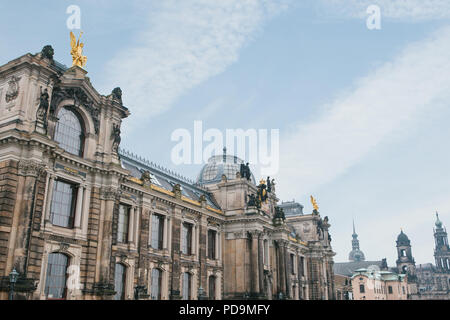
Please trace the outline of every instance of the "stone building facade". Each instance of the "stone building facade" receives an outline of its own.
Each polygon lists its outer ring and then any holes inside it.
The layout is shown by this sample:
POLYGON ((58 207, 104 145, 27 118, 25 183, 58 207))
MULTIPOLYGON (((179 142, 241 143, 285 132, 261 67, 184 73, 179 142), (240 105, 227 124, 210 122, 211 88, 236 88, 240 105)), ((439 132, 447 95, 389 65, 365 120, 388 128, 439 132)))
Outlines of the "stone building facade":
POLYGON ((7 299, 9 288, 8 276, 14 268, 20 275, 16 287, 16 299, 263 299, 334 299, 333 253, 330 242, 328 217, 322 218, 318 212, 286 216, 278 203, 274 184, 266 191, 267 199, 258 204, 247 200, 258 193, 271 182, 256 184, 253 176, 243 177, 240 172, 242 160, 225 154, 210 160, 195 183, 119 148, 121 123, 131 112, 122 104, 122 92, 118 87, 108 95, 100 95, 90 82, 86 71, 78 67, 67 68, 53 59, 53 51, 46 47, 41 53, 24 55, 0 67, 0 299, 7 299))
POLYGON ((435 266, 431 263, 418 265, 415 269, 417 277, 418 293, 417 298, 424 300, 450 300, 450 249, 448 241, 448 236, 445 228, 439 218, 438 214, 436 212, 436 218, 435 227, 433 231, 435 242, 434 257, 435 255, 435 266))
POLYGON ((399 274, 389 271, 382 271, 374 272, 365 268, 354 271, 356 273, 352 276, 353 300, 407 300, 410 294, 409 289, 408 282, 406 274, 399 274))

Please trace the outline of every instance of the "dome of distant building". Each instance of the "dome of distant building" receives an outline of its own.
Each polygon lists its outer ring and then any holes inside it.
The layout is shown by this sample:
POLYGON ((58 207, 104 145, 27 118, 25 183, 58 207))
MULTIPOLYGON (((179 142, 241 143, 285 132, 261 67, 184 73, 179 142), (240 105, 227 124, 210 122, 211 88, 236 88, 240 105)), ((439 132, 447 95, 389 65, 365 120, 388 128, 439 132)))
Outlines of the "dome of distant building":
POLYGON ((349 261, 365 261, 365 257, 363 252, 359 249, 354 249, 356 250, 352 250, 349 255, 349 261))
POLYGON ((407 235, 401 231, 402 232, 398 235, 397 240, 397 244, 400 245, 410 245, 410 241, 407 235))
MULTIPOLYGON (((238 157, 224 154, 225 155, 221 155, 213 156, 209 159, 207 164, 202 168, 198 177, 197 182, 201 184, 210 184, 220 182, 222 179, 222 175, 226 176, 228 180, 236 179, 237 173, 239 173, 241 165, 245 162, 238 157)), ((256 184, 255 179, 252 172, 251 177, 252 184, 256 184)))

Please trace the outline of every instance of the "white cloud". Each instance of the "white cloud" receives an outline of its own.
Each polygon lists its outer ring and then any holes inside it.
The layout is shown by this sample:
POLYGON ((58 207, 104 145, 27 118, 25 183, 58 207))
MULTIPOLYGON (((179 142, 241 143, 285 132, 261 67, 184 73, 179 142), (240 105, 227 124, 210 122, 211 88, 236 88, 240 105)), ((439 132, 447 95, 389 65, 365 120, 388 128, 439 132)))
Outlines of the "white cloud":
POLYGON ((278 194, 288 199, 298 196, 299 186, 302 186, 302 192, 311 192, 319 186, 331 181, 357 163, 380 143, 398 130, 407 131, 422 112, 431 112, 444 102, 448 105, 450 101, 450 26, 439 30, 427 39, 408 46, 401 54, 391 62, 387 63, 371 74, 357 82, 351 93, 346 93, 324 108, 314 121, 304 124, 299 123, 291 133, 281 139, 280 172, 278 194))
POLYGON ((434 20, 437 19, 446 19, 450 18, 450 1, 446 0, 320 0, 319 4, 326 9, 328 13, 332 12, 337 16, 345 16, 355 18, 363 18, 368 16, 366 10, 369 5, 377 5, 381 7, 383 17, 408 21, 434 20))
POLYGON ((267 19, 285 9, 289 0, 185 0, 181 1, 167 0, 158 2, 152 8, 149 17, 149 25, 139 36, 140 42, 136 47, 123 50, 107 65, 106 87, 110 87, 119 82, 124 92, 124 101, 133 111, 133 127, 140 121, 145 121, 151 116, 167 110, 176 99, 189 89, 222 72, 238 59, 239 51, 256 34, 267 19))

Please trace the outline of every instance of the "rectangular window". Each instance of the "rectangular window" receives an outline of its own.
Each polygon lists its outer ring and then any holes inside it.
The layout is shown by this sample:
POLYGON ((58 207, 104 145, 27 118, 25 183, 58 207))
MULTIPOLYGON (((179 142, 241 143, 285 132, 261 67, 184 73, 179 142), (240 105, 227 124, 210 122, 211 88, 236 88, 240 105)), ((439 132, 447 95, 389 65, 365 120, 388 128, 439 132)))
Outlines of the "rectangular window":
POLYGON ((73 228, 77 197, 78 185, 68 183, 60 180, 56 180, 54 184, 51 207, 51 215, 50 213, 51 223, 54 225, 66 228, 73 228))
POLYGON ((130 211, 130 207, 125 205, 120 204, 119 207, 118 227, 117 236, 117 242, 120 243, 127 243, 128 241, 129 219, 130 211))
POLYGON ((303 276, 305 275, 304 270, 304 257, 300 257, 299 264, 299 273, 302 277, 303 276))
POLYGON ((158 250, 162 250, 164 245, 163 243, 164 237, 164 216, 160 215, 153 215, 152 220, 152 228, 151 243, 151 247, 158 250))
POLYGON ((388 292, 389 294, 393 294, 393 290, 392 286, 388 286, 388 292))
POLYGON ((183 275, 183 300, 190 300, 191 298, 191 274, 187 272, 186 271, 183 275))
POLYGON ((215 260, 216 258, 216 238, 217 232, 213 230, 208 230, 208 258, 212 260, 215 260))
POLYGON ((192 232, 193 228, 192 224, 187 223, 183 223, 182 228, 182 253, 186 255, 192 255, 192 232))
POLYGON ((360 293, 365 293, 365 286, 364 285, 360 285, 360 293))
POLYGON ((263 264, 267 266, 270 264, 268 263, 269 257, 269 246, 267 238, 265 241, 264 239, 264 244, 263 255, 264 259, 262 260, 264 260, 263 264))
POLYGON ((151 296, 152 300, 161 300, 162 294, 161 296, 162 278, 162 274, 161 270, 157 269, 152 269, 151 280, 151 296))

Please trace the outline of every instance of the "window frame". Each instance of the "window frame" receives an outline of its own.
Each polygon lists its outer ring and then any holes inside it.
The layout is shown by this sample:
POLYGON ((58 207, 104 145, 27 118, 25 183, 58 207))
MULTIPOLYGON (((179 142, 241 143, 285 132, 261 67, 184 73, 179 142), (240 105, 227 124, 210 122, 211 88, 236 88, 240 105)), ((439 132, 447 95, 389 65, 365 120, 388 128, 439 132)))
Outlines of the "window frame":
POLYGON ((116 240, 118 244, 128 244, 129 242, 130 225, 131 207, 130 205, 123 203, 119 203, 118 213, 117 220, 117 229, 116 240), (121 213, 121 208, 126 208, 126 223, 127 224, 121 223, 121 216, 123 216, 121 213), (121 226, 122 226, 125 225, 124 229, 125 230, 121 231, 121 226), (124 238, 123 239, 119 238, 119 234, 120 235, 124 238))
MULTIPOLYGON (((77 202, 79 201, 78 196, 78 191, 81 186, 79 183, 73 182, 63 178, 57 177, 54 182, 53 186, 51 203, 50 208, 50 223, 54 226, 67 229, 74 229, 75 225, 75 221, 77 202), (55 216, 54 212, 55 206, 58 203, 57 199, 59 196, 62 200, 62 196, 64 196, 64 191, 58 191, 57 189, 59 184, 69 185, 72 190, 72 193, 70 203, 70 212, 69 216, 64 215, 60 214, 55 215, 64 217, 68 219, 67 225, 57 224, 55 220, 55 216)), ((58 202, 62 205, 63 205, 62 201, 58 202)))
POLYGON ((182 225, 182 230, 181 235, 182 239, 181 244, 181 251, 184 255, 189 256, 194 255, 193 244, 193 240, 194 224, 193 224, 189 222, 183 222, 182 225))
POLYGON ((46 277, 44 287, 44 293, 46 300, 66 300, 68 291, 67 285, 68 275, 68 269, 70 265, 70 263, 71 257, 68 255, 64 253, 58 252, 51 252, 47 257, 47 262, 46 277), (50 298, 48 297, 50 285, 49 287, 49 280, 52 268, 49 266, 53 265, 57 266, 61 266, 62 265, 50 264, 50 257, 56 256, 57 255, 58 255, 65 258, 66 266, 65 264, 64 277, 64 286, 62 287, 63 291, 62 297, 54 298, 50 298))
POLYGON ((68 105, 61 107, 58 111, 57 115, 57 119, 53 135, 53 140, 57 142, 62 149, 69 153, 77 156, 83 158, 85 153, 86 133, 86 129, 85 122, 79 112, 75 107, 68 105), (58 134, 59 132, 60 114, 63 110, 67 111, 71 113, 75 116, 78 121, 80 128, 79 144, 79 149, 77 153, 74 153, 70 151, 65 147, 61 145, 62 142, 57 140, 58 134))
POLYGON ((208 298, 211 300, 215 300, 217 299, 216 294, 216 285, 217 277, 214 275, 209 275, 208 280, 208 298), (211 296, 211 292, 213 292, 213 296, 211 296))
POLYGON ((192 300, 192 284, 193 276, 190 272, 186 271, 184 273, 183 271, 182 282, 182 299, 185 300, 192 300), (187 298, 185 295, 187 292, 187 298), (186 289, 186 285, 187 283, 187 287, 186 289))
POLYGON ((359 287, 360 287, 359 290, 360 288, 360 293, 365 293, 365 285, 364 284, 360 284, 359 287))
POLYGON ((151 288, 150 293, 152 301, 153 300, 162 300, 162 285, 163 271, 159 268, 152 268, 151 275, 151 288), (158 272, 158 277, 156 280, 157 283, 155 284, 155 281, 154 272, 158 272), (154 294, 154 289, 156 285, 157 291, 158 289, 157 296, 156 298, 154 294))
POLYGON ((122 286, 122 291, 120 299, 116 299, 117 292, 116 290, 116 294, 114 296, 114 300, 124 300, 126 299, 127 279, 127 266, 121 263, 117 263, 116 262, 115 267, 114 277, 115 291, 117 287, 116 285, 117 281, 116 280, 117 272, 118 268, 117 267, 119 266, 124 269, 121 270, 123 270, 121 282, 122 286))
POLYGON ((207 239, 208 243, 208 248, 207 255, 208 259, 213 260, 217 260, 218 256, 216 248, 217 244, 217 238, 218 234, 217 230, 212 229, 208 229, 208 235, 207 239))
POLYGON ((164 248, 164 238, 165 228, 166 216, 161 214, 154 213, 153 215, 152 213, 151 229, 150 240, 150 247, 156 250, 163 250, 164 248), (155 242, 157 242, 157 244, 155 247, 155 242), (157 237, 154 237, 156 233, 157 237), (157 220, 157 224, 156 226, 156 222, 157 220))

